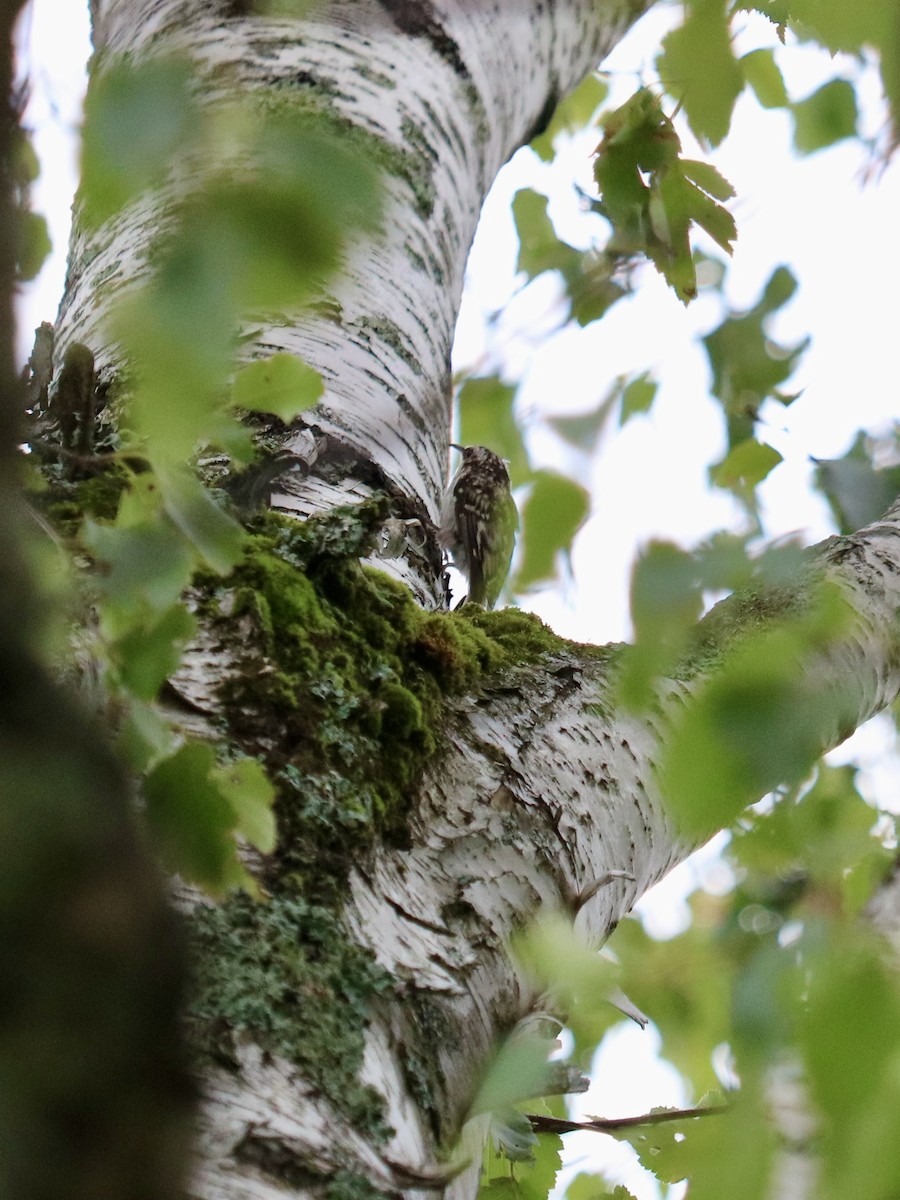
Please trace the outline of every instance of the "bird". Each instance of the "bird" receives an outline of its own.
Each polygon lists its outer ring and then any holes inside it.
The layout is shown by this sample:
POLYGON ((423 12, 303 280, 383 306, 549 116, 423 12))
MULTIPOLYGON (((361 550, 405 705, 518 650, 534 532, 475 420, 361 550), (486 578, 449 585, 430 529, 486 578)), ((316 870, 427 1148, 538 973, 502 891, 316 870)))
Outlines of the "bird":
POLYGON ((468 581, 468 593, 461 604, 473 604, 489 609, 494 607, 509 570, 519 520, 506 463, 486 446, 463 446, 451 443, 462 455, 462 462, 445 491, 438 530, 438 541, 468 581))

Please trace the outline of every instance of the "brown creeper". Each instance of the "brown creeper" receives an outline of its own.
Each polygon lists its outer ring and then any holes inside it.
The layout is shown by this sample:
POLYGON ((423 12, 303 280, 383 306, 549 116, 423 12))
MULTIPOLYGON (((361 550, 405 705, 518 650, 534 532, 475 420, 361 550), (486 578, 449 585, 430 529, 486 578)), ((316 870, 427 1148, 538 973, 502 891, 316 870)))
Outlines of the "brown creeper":
POLYGON ((465 602, 493 608, 508 573, 518 526, 518 513, 510 491, 510 478, 504 461, 485 446, 452 446, 462 452, 462 462, 445 493, 438 535, 441 546, 448 551, 455 566, 467 576, 469 590, 465 602))

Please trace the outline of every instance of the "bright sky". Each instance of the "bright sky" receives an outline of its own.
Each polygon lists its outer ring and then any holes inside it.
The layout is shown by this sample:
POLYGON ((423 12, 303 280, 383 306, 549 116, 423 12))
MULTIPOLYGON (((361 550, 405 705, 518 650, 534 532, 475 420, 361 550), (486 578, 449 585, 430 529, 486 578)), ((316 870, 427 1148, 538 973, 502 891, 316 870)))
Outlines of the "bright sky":
MULTIPOLYGON (((484 317, 505 303, 512 290, 516 247, 508 200, 523 185, 548 193, 562 236, 584 245, 590 225, 578 217, 570 180, 590 186, 589 155, 597 137, 571 141, 551 171, 523 150, 501 176, 491 194, 472 256, 456 349, 457 367, 484 359, 523 381, 520 398, 536 461, 575 473, 592 487, 593 515, 575 544, 573 584, 534 595, 529 605, 564 635, 599 643, 628 637, 628 576, 635 551, 651 537, 666 537, 689 547, 715 528, 740 526, 738 510, 726 496, 705 487, 705 466, 721 454, 724 437, 720 412, 707 395, 707 360, 695 339, 721 320, 717 302, 704 296, 686 311, 648 266, 636 296, 620 303, 596 326, 541 339, 542 316, 552 303, 553 283, 539 283, 536 297, 522 297, 500 323, 500 349, 485 347, 484 317), (610 429, 596 462, 586 464, 541 431, 538 415, 592 409, 617 375, 651 368, 662 382, 651 416, 633 419, 621 433, 610 429)), ((782 342, 813 338, 790 390, 806 389, 792 407, 768 406, 763 434, 785 458, 762 488, 768 531, 773 537, 796 532, 807 542, 831 533, 824 503, 809 493, 810 459, 844 454, 858 428, 883 429, 898 416, 896 346, 900 245, 896 232, 900 201, 900 167, 893 165, 874 187, 860 183, 870 163, 858 145, 846 143, 802 161, 792 158, 789 119, 743 100, 726 146, 711 157, 737 190, 738 241, 729 275, 728 296, 734 306, 752 305, 775 266, 784 262, 800 280, 800 290, 771 332, 782 342)), ((22 291, 20 353, 26 358, 37 323, 54 319, 64 277, 69 208, 76 172, 76 140, 88 47, 87 0, 36 0, 21 37, 33 69, 34 95, 27 115, 44 168, 35 190, 35 207, 48 217, 56 252, 35 284, 22 291)), ((577 1105, 579 1112, 618 1115, 685 1101, 676 1077, 655 1059, 654 1034, 626 1026, 604 1045, 591 1094, 577 1105)), ((678 12, 670 6, 643 20, 607 62, 617 104, 633 89, 641 73, 652 79, 652 53, 678 12)), ((728 884, 709 850, 657 887, 654 911, 659 932, 678 924, 683 897, 701 878, 713 890, 728 884)), ((792 98, 799 99, 852 64, 795 46, 779 56, 792 98)), ((868 790, 889 803, 899 789, 886 757, 886 726, 871 723, 852 740, 867 769, 868 790)), ((642 1200, 655 1200, 659 1192, 618 1146, 616 1176, 642 1200)), ((873 135, 884 119, 873 72, 862 86, 873 135)), ((572 1135, 569 1156, 597 1155, 596 1135, 572 1135)), ((739 49, 750 50, 768 30, 749 15, 739 49)))

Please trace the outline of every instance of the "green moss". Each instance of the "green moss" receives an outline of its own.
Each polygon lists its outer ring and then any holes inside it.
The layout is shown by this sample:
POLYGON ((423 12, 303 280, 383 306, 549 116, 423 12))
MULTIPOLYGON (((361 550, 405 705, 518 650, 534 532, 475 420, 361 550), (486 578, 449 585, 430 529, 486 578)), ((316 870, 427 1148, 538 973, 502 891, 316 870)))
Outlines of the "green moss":
MULTIPOLYGON (((375 500, 301 523, 269 513, 258 518, 248 535, 244 558, 226 580, 209 575, 195 581, 207 627, 227 647, 229 662, 237 664, 220 691, 230 740, 244 752, 263 759, 277 787, 278 848, 268 859, 261 880, 270 899, 260 904, 238 895, 216 908, 198 908, 195 917, 197 979, 191 1020, 196 1042, 205 1053, 227 1060, 234 1038, 243 1034, 301 1066, 304 1075, 340 1110, 379 1134, 385 1131, 378 1098, 357 1082, 369 1003, 392 982, 345 933, 339 916, 351 864, 363 865, 378 840, 404 844, 409 807, 426 768, 441 752, 446 698, 496 681, 565 648, 535 617, 513 610, 496 614, 465 608, 459 613, 422 612, 401 583, 359 565, 388 511, 385 499, 375 500)), ((425 1064, 409 1062, 410 1083, 423 1097, 439 1086, 425 1064)))
POLYGON ((371 1000, 391 986, 392 980, 370 954, 348 941, 333 913, 295 897, 278 896, 260 904, 239 893, 218 906, 199 906, 190 925, 195 947, 195 975, 188 1019, 198 1051, 228 1065, 233 1059, 234 1040, 247 1033, 260 1046, 301 1066, 306 1079, 325 1094, 363 1132, 383 1142, 390 1134, 383 1121, 381 1097, 355 1079, 362 1059, 365 1022, 371 1000))
POLYGON ((404 844, 408 808, 427 764, 439 750, 445 698, 482 685, 498 673, 562 651, 565 644, 531 615, 512 610, 495 614, 473 609, 452 613, 421 611, 403 585, 358 564, 385 515, 385 502, 379 500, 302 523, 270 515, 259 518, 248 538, 245 557, 226 581, 210 577, 201 582, 202 605, 238 668, 223 682, 221 695, 231 736, 245 753, 263 757, 278 786, 279 849, 270 861, 267 887, 289 887, 314 902, 338 905, 349 865, 380 838, 404 844))
POLYGON ((346 1170, 342 1170, 335 1173, 325 1192, 325 1200, 387 1200, 388 1194, 377 1189, 367 1177, 346 1170))
POLYGON ((70 480, 63 478, 61 470, 46 469, 45 475, 50 487, 34 496, 34 501, 64 538, 75 538, 85 516, 111 521, 117 513, 120 497, 128 479, 128 474, 119 464, 111 464, 108 468, 82 479, 70 480))

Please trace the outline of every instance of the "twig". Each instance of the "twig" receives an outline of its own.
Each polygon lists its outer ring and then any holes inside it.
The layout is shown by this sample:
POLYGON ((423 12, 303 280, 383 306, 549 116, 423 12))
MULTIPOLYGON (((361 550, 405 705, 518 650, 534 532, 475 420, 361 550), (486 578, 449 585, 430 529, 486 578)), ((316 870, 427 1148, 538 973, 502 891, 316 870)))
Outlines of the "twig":
POLYGON ((710 1115, 722 1114, 728 1111, 728 1105, 713 1105, 686 1109, 670 1109, 647 1113, 639 1116, 616 1118, 604 1118, 596 1117, 586 1122, 579 1122, 555 1118, 543 1115, 527 1114, 535 1132, 545 1132, 564 1133, 578 1131, 588 1131, 608 1133, 619 1129, 695 1118, 710 1115))
POLYGON ((126 450, 95 454, 83 453, 67 449, 57 443, 37 438, 27 438, 25 444, 35 452, 45 457, 57 458, 62 461, 86 468, 104 469, 115 462, 132 462, 144 465, 149 461, 146 456, 138 452, 126 450))

